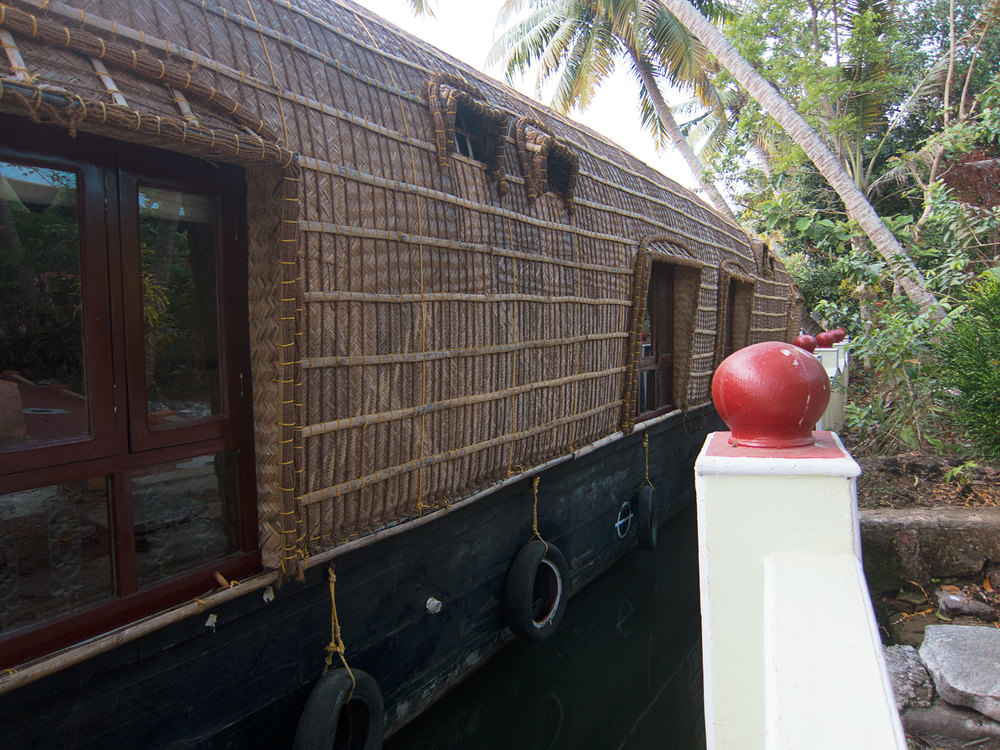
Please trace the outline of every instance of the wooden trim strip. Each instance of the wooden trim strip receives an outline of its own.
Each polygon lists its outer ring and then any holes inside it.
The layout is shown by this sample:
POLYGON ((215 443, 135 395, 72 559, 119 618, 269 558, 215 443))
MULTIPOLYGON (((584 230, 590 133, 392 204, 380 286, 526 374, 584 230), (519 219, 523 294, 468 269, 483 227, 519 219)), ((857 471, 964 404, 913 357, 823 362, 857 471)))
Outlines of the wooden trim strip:
POLYGON ((371 366, 416 363, 473 356, 484 356, 509 353, 539 348, 569 345, 586 342, 612 341, 616 339, 627 339, 629 334, 625 332, 582 335, 564 339, 535 340, 509 344, 439 351, 374 355, 351 355, 307 358, 301 361, 301 368, 306 369, 353 366, 371 366))
POLYGON ((310 169, 398 192, 411 194, 451 204, 477 212, 514 220, 548 229, 554 229, 560 232, 635 247, 637 242, 624 237, 585 230, 568 224, 547 221, 496 206, 479 203, 444 192, 405 182, 383 178, 312 157, 302 156, 299 161, 304 168, 310 169))
MULTIPOLYGON (((480 443, 414 460, 398 466, 381 470, 372 474, 327 488, 307 493, 298 498, 302 506, 337 497, 389 479, 395 476, 429 466, 461 458, 494 447, 525 439, 569 423, 584 420, 610 410, 619 410, 622 402, 617 399, 587 411, 567 416, 529 429, 500 436, 480 443)), ((625 368, 615 368, 621 371, 625 368)))
POLYGON ((444 248, 478 253, 583 270, 618 275, 631 275, 630 269, 597 264, 578 263, 571 260, 555 258, 551 256, 527 253, 496 246, 478 243, 471 243, 439 237, 390 231, 371 228, 336 224, 323 222, 300 220, 299 224, 301 231, 336 235, 364 239, 381 240, 444 248))
POLYGON ((498 391, 454 398, 413 407, 374 414, 355 416, 318 424, 308 425, 302 428, 302 435, 306 438, 338 431, 417 417, 450 409, 501 400, 539 389, 558 387, 580 381, 607 377, 624 371, 625 367, 616 367, 602 371, 577 374, 547 381, 532 382, 498 391))
POLYGON ((358 302, 366 303, 419 304, 426 302, 447 302, 458 301, 491 304, 510 302, 533 302, 541 304, 559 304, 568 303, 595 306, 614 306, 629 307, 629 300, 620 298, 598 298, 594 299, 576 296, 559 296, 516 294, 503 294, 491 295, 443 292, 438 293, 386 294, 342 291, 314 291, 304 293, 303 298, 305 302, 314 303, 358 302))

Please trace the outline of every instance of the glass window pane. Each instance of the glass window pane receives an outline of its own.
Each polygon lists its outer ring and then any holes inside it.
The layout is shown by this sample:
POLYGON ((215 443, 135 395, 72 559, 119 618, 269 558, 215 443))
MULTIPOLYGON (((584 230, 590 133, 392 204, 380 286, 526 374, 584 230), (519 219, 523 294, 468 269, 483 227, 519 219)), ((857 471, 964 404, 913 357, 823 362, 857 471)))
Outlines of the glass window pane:
POLYGON ((90 432, 84 377, 81 313, 80 258, 76 174, 46 168, 18 165, 0 161, 0 449, 18 447, 40 441, 81 436, 90 432))
POLYGON ((147 468, 131 479, 131 486, 138 578, 140 585, 150 583, 222 557, 239 550, 238 536, 237 455, 234 450, 147 468))
POLYGON ((655 385, 656 381, 656 370, 652 369, 639 372, 638 393, 638 413, 640 414, 654 410, 657 406, 655 385))
POLYGON ((657 368, 656 386, 657 390, 656 400, 658 408, 666 406, 672 403, 672 367, 664 367, 657 368))
POLYGON ((647 297, 643 320, 640 330, 641 346, 641 358, 647 358, 655 356, 654 344, 655 340, 653 333, 652 317, 653 299, 652 288, 647 292, 647 297))
POLYGON ((110 598, 115 595, 109 531, 109 503, 108 484, 103 476, 90 479, 0 495, 0 633, 35 623, 64 612, 110 598))
POLYGON ((164 426, 221 414, 221 383, 218 320, 218 296, 214 202, 212 198, 182 192, 142 187, 139 193, 140 231, 148 420, 151 427, 164 426))

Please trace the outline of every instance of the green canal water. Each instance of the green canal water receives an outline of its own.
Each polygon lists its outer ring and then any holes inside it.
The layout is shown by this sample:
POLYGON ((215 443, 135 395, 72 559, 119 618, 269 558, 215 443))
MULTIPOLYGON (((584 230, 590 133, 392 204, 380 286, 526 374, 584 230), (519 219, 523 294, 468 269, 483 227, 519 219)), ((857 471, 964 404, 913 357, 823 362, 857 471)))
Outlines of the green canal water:
POLYGON ((540 643, 512 642, 493 660, 385 743, 384 750, 702 750, 705 746, 703 710, 695 516, 693 507, 661 527, 656 551, 633 551, 572 599, 560 628, 549 640, 540 643))

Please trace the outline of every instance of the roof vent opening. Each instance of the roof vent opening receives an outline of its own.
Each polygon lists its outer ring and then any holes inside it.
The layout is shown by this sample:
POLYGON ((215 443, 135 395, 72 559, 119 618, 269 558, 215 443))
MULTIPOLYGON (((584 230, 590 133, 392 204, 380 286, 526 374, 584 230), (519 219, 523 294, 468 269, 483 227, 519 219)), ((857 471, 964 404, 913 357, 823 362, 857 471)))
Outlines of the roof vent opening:
POLYGON ((427 97, 434 124, 434 136, 440 167, 447 168, 450 164, 450 156, 456 153, 483 163, 486 167, 488 179, 496 183, 500 194, 506 194, 508 188, 505 177, 504 158, 509 118, 506 112, 485 103, 483 93, 458 76, 446 74, 435 74, 428 83, 427 97))
POLYGON ((530 202, 534 202, 539 196, 551 191, 562 198, 568 213, 572 216, 575 209, 573 197, 579 168, 579 159, 567 145, 552 135, 537 121, 527 117, 519 119, 515 127, 517 147, 528 196, 530 202))

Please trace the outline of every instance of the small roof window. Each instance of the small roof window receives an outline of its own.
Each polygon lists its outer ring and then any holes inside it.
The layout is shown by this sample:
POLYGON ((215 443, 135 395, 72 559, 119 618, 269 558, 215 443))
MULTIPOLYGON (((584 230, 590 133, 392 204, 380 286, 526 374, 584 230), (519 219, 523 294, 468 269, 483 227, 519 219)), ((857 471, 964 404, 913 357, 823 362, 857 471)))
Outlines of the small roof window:
POLYGON ((546 192, 552 192, 562 197, 568 212, 571 216, 574 211, 573 197, 579 168, 579 159, 566 144, 556 138, 536 120, 525 117, 519 119, 515 127, 517 147, 529 200, 533 201, 546 192))
POLYGON ((495 182, 501 194, 505 194, 508 189, 505 177, 504 158, 509 119, 506 112, 486 104, 484 95, 461 77, 443 73, 432 76, 427 87, 427 97, 434 123, 436 147, 440 166, 446 169, 450 164, 450 155, 457 153, 480 162, 486 166, 488 178, 495 182))

